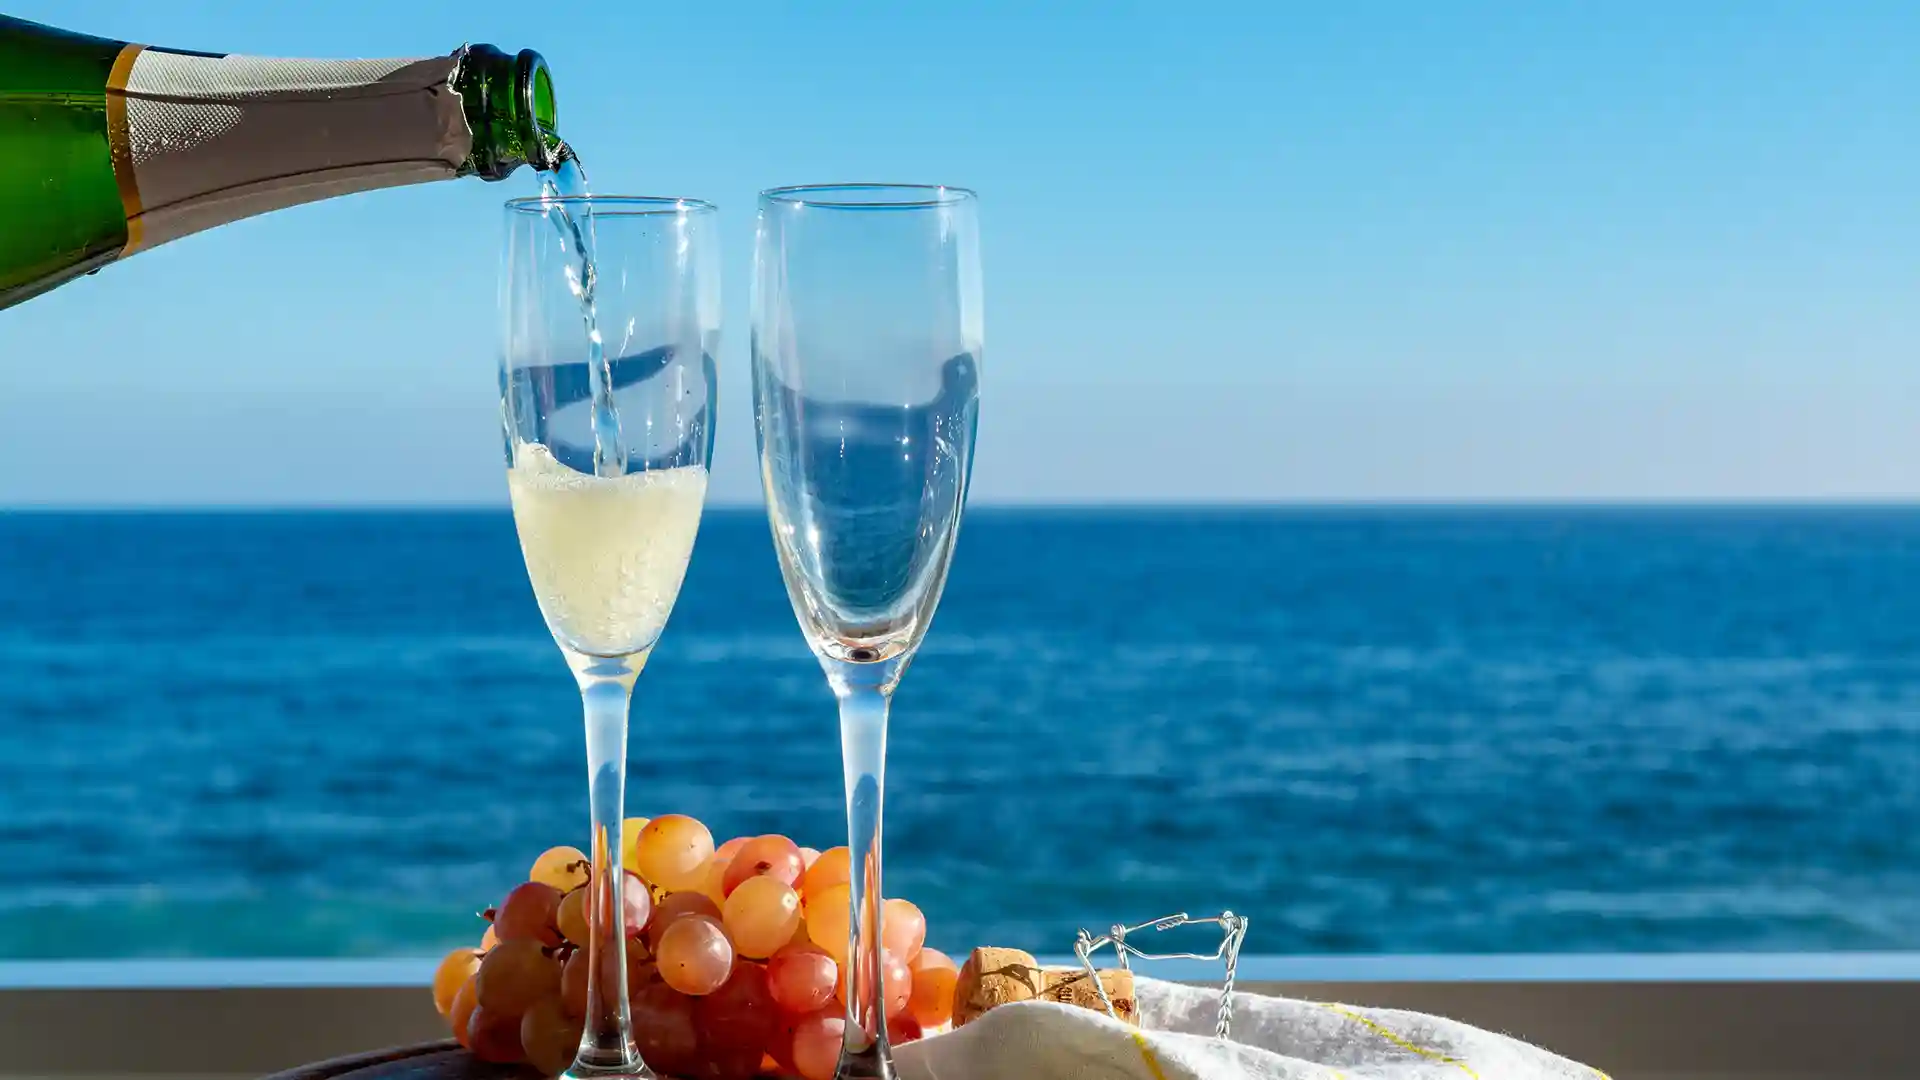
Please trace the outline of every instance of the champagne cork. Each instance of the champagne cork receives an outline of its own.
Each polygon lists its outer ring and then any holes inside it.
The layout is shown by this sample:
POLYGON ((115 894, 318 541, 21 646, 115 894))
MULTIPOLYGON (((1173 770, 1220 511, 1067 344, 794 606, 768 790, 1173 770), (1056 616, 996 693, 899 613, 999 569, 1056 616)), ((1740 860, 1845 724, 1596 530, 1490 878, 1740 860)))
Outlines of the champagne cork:
MULTIPOLYGON (((995 1006, 1022 1001, 1046 1000, 1106 1013, 1099 991, 1084 969, 1043 969, 1030 954, 1011 948, 977 948, 961 968, 954 990, 953 1024, 957 1029, 995 1006)), ((1137 1024, 1137 1009, 1131 972, 1123 970, 1102 970, 1098 972, 1099 986, 1105 988, 1117 1018, 1129 1024, 1137 1024)))

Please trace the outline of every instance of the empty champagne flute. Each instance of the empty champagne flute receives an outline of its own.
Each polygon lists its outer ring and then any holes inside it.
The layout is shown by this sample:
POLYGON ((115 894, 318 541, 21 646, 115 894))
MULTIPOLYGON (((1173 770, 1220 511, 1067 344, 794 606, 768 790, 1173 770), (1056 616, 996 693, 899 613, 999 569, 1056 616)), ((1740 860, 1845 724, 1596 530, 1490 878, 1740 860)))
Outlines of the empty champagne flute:
POLYGON ((757 439, 774 543, 792 606, 839 705, 852 867, 846 969, 847 1024, 838 1074, 844 1078, 891 1077, 882 955, 881 838, 885 745, 891 696, 927 629, 943 589, 968 488, 976 427, 983 324, 975 194, 961 188, 915 185, 849 184, 772 189, 760 196, 752 313, 752 360, 757 439))
POLYGON ((504 319, 501 390, 509 494, 526 567, 544 619, 577 680, 584 704, 591 815, 588 1004, 572 1078, 653 1077, 635 1045, 626 983, 627 937, 641 928, 623 925, 623 913, 644 920, 649 899, 620 864, 629 703, 636 678, 656 645, 682 584, 702 514, 713 438, 719 301, 713 206, 688 199, 551 195, 510 201, 501 297, 504 319))

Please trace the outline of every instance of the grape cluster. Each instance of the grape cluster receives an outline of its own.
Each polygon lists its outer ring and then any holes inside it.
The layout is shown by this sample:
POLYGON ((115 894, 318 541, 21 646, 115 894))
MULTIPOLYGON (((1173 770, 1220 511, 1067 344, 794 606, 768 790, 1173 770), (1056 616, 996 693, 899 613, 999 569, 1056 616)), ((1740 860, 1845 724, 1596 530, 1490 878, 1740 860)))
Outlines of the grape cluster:
MULTIPOLYGON (((819 853, 779 835, 736 838, 716 847, 708 827, 687 815, 627 819, 622 830, 627 979, 635 1039, 647 1063, 661 1073, 704 1080, 735 1080, 766 1073, 832 1080, 845 1026, 845 972, 849 917, 850 852, 844 846, 819 853)), ((478 949, 458 949, 444 957, 433 979, 433 999, 461 1045, 486 1062, 529 1064, 549 1077, 570 1067, 581 1040, 587 1003, 590 862, 577 848, 555 847, 539 855, 527 877, 493 910, 478 949)), ((949 1025, 958 971, 953 959, 924 945, 927 924, 919 908, 903 899, 885 901, 882 977, 889 1035, 895 1044, 949 1025)))

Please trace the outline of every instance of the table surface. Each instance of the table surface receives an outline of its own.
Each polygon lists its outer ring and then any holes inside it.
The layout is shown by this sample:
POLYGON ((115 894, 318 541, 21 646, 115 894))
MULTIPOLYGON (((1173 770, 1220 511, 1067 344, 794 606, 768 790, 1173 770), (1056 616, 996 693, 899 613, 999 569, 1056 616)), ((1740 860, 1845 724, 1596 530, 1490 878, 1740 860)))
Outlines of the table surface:
POLYGON ((462 1049, 451 1039, 447 1039, 347 1056, 310 1064, 272 1075, 264 1080, 545 1080, 526 1066, 495 1065, 482 1062, 462 1049))
POLYGON ((482 1062, 460 1049, 452 1039, 358 1054, 307 1065, 273 1075, 266 1080, 440 1080, 528 1080, 537 1074, 525 1067, 494 1065, 482 1062))

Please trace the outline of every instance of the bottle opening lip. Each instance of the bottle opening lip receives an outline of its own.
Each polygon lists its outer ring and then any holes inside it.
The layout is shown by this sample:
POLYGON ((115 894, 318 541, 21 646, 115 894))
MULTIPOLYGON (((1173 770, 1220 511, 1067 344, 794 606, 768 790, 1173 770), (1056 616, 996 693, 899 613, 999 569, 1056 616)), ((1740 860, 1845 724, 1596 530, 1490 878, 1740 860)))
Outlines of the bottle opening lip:
POLYGON ((768 189, 760 193, 761 202, 791 207, 856 210, 909 210, 948 207, 976 201, 978 195, 971 189, 951 185, 859 182, 793 185, 768 189))
POLYGON ((717 213, 717 206, 704 200, 680 197, 592 194, 588 195, 542 195, 513 198, 503 204, 509 212, 543 217, 553 207, 582 206, 591 215, 597 217, 622 216, 673 216, 717 213))

